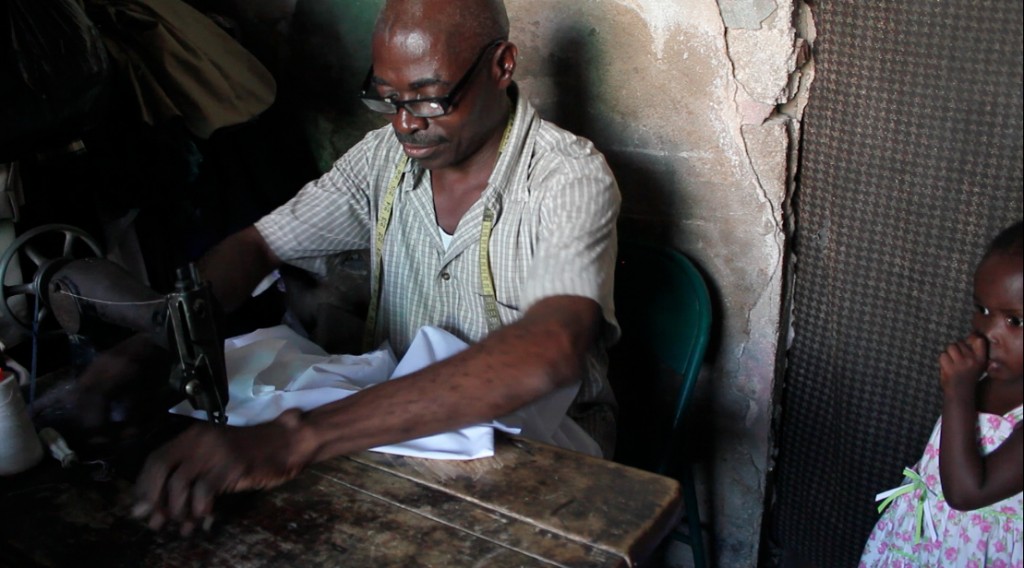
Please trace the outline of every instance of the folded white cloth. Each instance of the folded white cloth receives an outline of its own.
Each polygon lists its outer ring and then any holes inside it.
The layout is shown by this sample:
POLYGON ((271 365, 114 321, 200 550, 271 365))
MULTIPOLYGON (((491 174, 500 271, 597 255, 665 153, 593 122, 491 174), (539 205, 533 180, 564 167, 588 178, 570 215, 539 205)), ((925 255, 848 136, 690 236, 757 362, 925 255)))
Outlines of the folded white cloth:
MULTIPOLYGON (((330 355, 286 326, 280 325, 225 340, 225 357, 229 388, 229 400, 226 410, 229 425, 240 426, 258 424, 272 420, 285 410, 294 408, 308 410, 342 399, 360 390, 416 371, 459 352, 467 347, 466 343, 440 328, 426 327, 420 329, 405 356, 399 363, 387 343, 377 350, 361 355, 330 355)), ((493 455, 493 432, 495 428, 595 455, 601 455, 596 443, 564 414, 578 390, 578 384, 557 391, 501 420, 373 449, 385 453, 442 459, 473 459, 493 455)), ((172 408, 171 412, 203 419, 206 413, 195 411, 186 401, 172 408)))

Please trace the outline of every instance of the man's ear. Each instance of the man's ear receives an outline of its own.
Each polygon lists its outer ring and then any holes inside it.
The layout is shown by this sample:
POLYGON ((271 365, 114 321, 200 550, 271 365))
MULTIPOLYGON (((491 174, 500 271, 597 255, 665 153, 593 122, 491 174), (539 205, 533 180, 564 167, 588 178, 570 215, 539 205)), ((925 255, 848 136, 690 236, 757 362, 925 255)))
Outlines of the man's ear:
POLYGON ((518 51, 517 45, 507 42, 499 47, 497 59, 497 65, 499 73, 498 78, 502 88, 507 87, 511 82, 515 70, 518 51))

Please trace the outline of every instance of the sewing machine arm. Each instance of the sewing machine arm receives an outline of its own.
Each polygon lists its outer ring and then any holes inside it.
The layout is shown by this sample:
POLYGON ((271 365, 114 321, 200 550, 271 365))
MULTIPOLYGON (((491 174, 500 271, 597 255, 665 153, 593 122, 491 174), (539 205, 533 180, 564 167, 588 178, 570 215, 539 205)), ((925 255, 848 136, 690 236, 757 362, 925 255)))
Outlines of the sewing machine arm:
POLYGON ((169 377, 170 388, 198 410, 205 411, 211 423, 225 423, 228 393, 223 344, 219 329, 219 308, 208 283, 202 281, 194 264, 178 269, 174 292, 164 295, 154 292, 117 264, 102 258, 87 258, 67 261, 53 270, 46 288, 49 307, 62 329, 69 334, 89 335, 91 327, 96 321, 148 334, 153 341, 173 353, 175 362, 169 377))

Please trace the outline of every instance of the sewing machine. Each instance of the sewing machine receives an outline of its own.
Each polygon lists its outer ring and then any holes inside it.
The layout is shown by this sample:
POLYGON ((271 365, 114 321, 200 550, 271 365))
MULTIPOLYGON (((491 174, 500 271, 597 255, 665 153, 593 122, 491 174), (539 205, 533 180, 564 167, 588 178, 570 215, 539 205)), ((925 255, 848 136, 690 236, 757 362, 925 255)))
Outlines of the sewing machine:
POLYGON ((59 331, 72 336, 102 335, 112 329, 125 329, 148 334, 153 341, 173 353, 174 361, 168 380, 169 388, 178 396, 175 402, 185 399, 197 410, 205 411, 211 423, 225 423, 228 392, 222 338, 218 329, 218 306, 208 284, 202 281, 194 263, 178 269, 174 291, 167 294, 157 293, 119 265, 102 257, 97 243, 86 233, 70 225, 44 225, 26 232, 11 243, 0 260, 0 317, 8 320, 34 337, 45 331, 51 315, 59 326, 59 331), (6 284, 16 262, 25 265, 24 256, 35 265, 34 273, 19 284, 6 284))

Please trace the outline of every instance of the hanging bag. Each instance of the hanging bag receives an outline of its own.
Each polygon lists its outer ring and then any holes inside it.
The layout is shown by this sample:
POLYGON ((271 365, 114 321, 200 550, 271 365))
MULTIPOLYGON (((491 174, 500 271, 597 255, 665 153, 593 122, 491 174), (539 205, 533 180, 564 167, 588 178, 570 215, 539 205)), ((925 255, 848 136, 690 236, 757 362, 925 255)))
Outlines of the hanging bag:
POLYGON ((63 90, 93 83, 106 74, 108 67, 106 53, 99 32, 87 16, 81 4, 75 0, 7 0, 9 12, 8 41, 13 53, 13 59, 21 81, 36 94, 44 98, 59 96, 63 90))
POLYGON ((64 142, 78 134, 88 121, 86 116, 93 107, 108 76, 110 68, 106 50, 97 28, 86 14, 82 4, 75 0, 5 0, 0 8, 0 161, 10 161, 48 143, 64 142))

